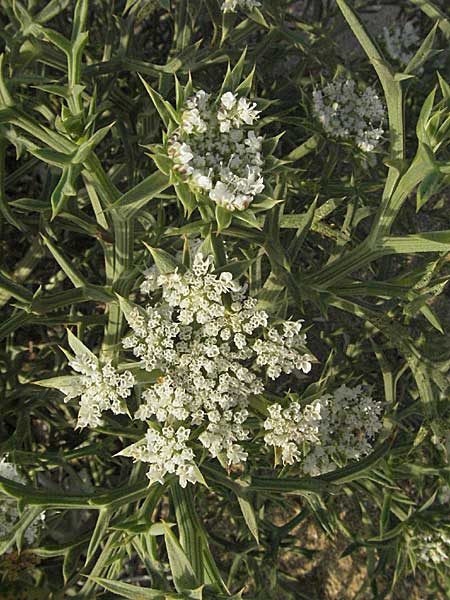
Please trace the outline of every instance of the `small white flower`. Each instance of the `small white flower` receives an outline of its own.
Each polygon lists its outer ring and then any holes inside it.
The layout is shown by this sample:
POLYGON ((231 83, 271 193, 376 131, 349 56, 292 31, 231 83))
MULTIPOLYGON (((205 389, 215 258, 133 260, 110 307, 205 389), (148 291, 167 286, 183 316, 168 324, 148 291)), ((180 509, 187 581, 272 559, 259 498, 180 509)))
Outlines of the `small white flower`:
POLYGON ((231 92, 227 92, 221 96, 221 104, 224 106, 226 110, 230 110, 235 106, 237 99, 236 95, 231 92))
POLYGON ((215 201, 218 204, 227 208, 232 206, 232 203, 234 199, 234 195, 228 190, 226 185, 223 182, 219 181, 211 191, 209 195, 211 199, 215 201))
POLYGON ((203 172, 197 171, 199 172, 194 172, 193 178, 193 182, 201 188, 207 191, 211 190, 212 186, 212 181, 210 177, 203 174, 201 173, 203 172))
POLYGON ((252 125, 254 121, 258 118, 259 113, 256 109, 256 103, 250 104, 246 98, 241 97, 238 102, 237 112, 241 120, 248 125, 252 125))
POLYGON ((188 163, 192 160, 193 156, 190 146, 184 143, 180 145, 178 153, 178 158, 180 163, 184 165, 188 163))
POLYGON ((256 136, 255 132, 251 130, 248 134, 247 138, 244 142, 246 146, 248 146, 250 150, 256 153, 260 151, 262 147, 262 143, 263 139, 261 136, 256 136))

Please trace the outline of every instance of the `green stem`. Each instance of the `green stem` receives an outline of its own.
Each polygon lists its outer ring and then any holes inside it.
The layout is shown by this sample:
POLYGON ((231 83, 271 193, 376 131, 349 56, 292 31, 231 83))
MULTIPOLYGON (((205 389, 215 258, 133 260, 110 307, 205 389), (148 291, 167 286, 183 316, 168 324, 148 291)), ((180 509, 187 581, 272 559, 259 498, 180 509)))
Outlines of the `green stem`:
POLYGON ((358 270, 375 260, 379 258, 385 254, 385 250, 372 247, 368 244, 364 242, 354 249, 350 251, 323 268, 316 274, 308 277, 303 280, 304 283, 323 289, 329 288, 353 272, 358 270))
MULTIPOLYGON (((111 218, 114 232, 114 242, 113 251, 105 254, 105 258, 107 278, 107 285, 113 287, 114 291, 125 297, 128 296, 132 282, 126 277, 128 272, 132 269, 134 256, 133 248, 134 242, 134 221, 123 216, 119 209, 112 209, 109 214, 111 218)), ((94 186, 106 208, 110 208, 122 195, 105 172, 99 160, 95 155, 91 154, 85 165, 94 186)), ((108 313, 108 322, 105 328, 105 332, 101 355, 102 359, 109 359, 116 355, 120 347, 121 338, 124 326, 124 317, 117 302, 113 301, 109 304, 108 313)))
POLYGON ((198 581, 209 583, 215 586, 217 590, 225 594, 229 595, 230 593, 222 578, 208 544, 207 534, 196 510, 193 493, 194 487, 189 484, 186 488, 182 488, 177 481, 173 481, 170 485, 172 500, 174 505, 176 518, 179 530, 180 539, 180 543, 188 558, 193 568, 198 581))
POLYGON ((204 580, 204 573, 202 552, 204 535, 202 526, 195 509, 192 493, 192 485, 182 489, 177 480, 171 483, 170 488, 176 516, 179 532, 180 543, 188 558, 191 563, 197 578, 201 584, 204 580))
POLYGON ((5 165, 6 151, 7 143, 5 139, 0 139, 0 212, 4 219, 12 225, 22 231, 24 230, 24 226, 16 219, 8 204, 6 196, 5 188, 6 172, 5 165))

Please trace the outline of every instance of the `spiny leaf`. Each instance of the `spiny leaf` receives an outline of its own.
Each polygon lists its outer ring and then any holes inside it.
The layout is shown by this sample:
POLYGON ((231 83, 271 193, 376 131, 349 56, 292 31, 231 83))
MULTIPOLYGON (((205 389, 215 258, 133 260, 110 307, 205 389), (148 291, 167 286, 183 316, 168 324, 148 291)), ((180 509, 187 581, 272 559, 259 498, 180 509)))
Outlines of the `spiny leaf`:
POLYGON ((136 216, 147 204, 170 185, 169 178, 163 173, 158 171, 149 176, 141 182, 124 194, 112 205, 112 209, 117 211, 125 217, 129 219, 136 216))
POLYGON ((106 579, 89 575, 89 579, 111 592, 129 600, 164 600, 168 597, 164 591, 136 586, 119 581, 106 579))
POLYGON ((405 74, 412 73, 418 70, 427 60, 431 54, 435 38, 436 32, 439 22, 436 22, 423 42, 417 51, 409 62, 405 69, 405 74))
POLYGON ((166 128, 168 127, 171 121, 178 123, 179 118, 176 112, 170 104, 162 98, 162 96, 147 83, 141 75, 139 76, 145 88, 160 116, 166 128))
POLYGON ((165 541, 171 570, 173 576, 174 584, 178 592, 182 592, 196 588, 198 585, 193 568, 182 548, 179 542, 171 530, 167 525, 163 525, 165 541))
POLYGON ((152 247, 145 242, 143 243, 152 256, 156 266, 162 274, 174 273, 174 272, 182 267, 182 264, 175 259, 172 255, 161 249, 152 247))

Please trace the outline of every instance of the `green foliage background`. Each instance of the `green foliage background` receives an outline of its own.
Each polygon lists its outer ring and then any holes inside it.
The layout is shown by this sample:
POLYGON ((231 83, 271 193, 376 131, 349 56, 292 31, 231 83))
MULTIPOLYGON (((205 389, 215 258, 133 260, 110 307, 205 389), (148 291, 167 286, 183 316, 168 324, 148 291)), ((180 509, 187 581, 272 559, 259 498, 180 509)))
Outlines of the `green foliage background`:
MULTIPOLYGON (((346 538, 346 555, 363 551, 367 574, 355 598, 399 598, 417 562, 417 532, 449 530, 448 508, 437 497, 450 477, 445 441, 448 436, 449 305, 445 295, 450 247, 448 212, 450 101, 450 15, 445 1, 403 0, 400 9, 417 17, 424 38, 420 49, 404 71, 389 63, 365 24, 372 2, 270 0, 254 13, 222 16, 217 0, 89 0, 0 0, 0 168, 1 254, 0 448, 30 476, 26 487, 1 479, 0 490, 19 500, 23 517, 0 550, 20 549, 25 526, 44 510, 47 523, 38 549, 22 549, 22 560, 30 560, 18 582, 8 558, 1 565, 4 597, 32 597, 61 598, 315 598, 283 563, 283 555, 308 557, 315 549, 305 547, 295 530, 306 521, 333 541, 338 534, 346 538), (373 453, 362 461, 317 478, 300 478, 295 468, 275 469, 271 458, 255 447, 254 469, 226 473, 212 458, 201 467, 208 486, 180 489, 174 482, 149 488, 143 467, 113 454, 142 435, 139 426, 117 417, 106 418, 104 429, 75 431, 76 406, 64 405, 60 392, 35 386, 33 382, 66 373, 67 326, 104 357, 115 356, 124 331, 124 320, 116 296, 135 297, 144 269, 151 264, 144 241, 158 258, 182 250, 185 238, 200 237, 209 243, 217 265, 247 279, 252 294, 272 313, 306 319, 311 348, 318 360, 311 375, 296 382, 302 398, 345 382, 373 384, 386 412, 384 431, 373 453), (175 76, 183 87, 191 74, 196 88, 219 91, 230 63, 237 80, 255 70, 251 90, 265 108, 262 119, 266 136, 281 136, 274 152, 274 167, 261 211, 220 219, 196 209, 194 200, 181 195, 148 156, 148 146, 159 143, 164 125, 148 91, 155 90, 167 101, 175 104, 175 76), (372 162, 353 146, 327 138, 312 114, 311 91, 338 71, 377 87, 388 105, 388 137, 372 162), (354 529, 342 516, 340 504, 350 500, 361 521, 354 529), (342 45, 342 34, 354 42, 342 45)), ((422 597, 445 598, 450 592, 448 569, 422 571, 422 597)))

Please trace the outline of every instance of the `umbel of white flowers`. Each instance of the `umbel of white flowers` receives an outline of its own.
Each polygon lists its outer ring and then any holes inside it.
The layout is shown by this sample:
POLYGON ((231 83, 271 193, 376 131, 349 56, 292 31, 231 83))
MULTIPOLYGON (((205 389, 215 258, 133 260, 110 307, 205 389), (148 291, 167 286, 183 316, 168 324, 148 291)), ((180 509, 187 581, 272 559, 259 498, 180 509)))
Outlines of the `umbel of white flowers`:
POLYGON ((314 90, 313 95, 313 108, 319 120, 327 133, 334 137, 353 140, 359 148, 365 152, 371 152, 376 148, 384 132, 382 126, 385 116, 383 104, 373 88, 367 87, 361 94, 356 88, 355 80, 339 78, 329 83, 321 90, 314 90))
POLYGON ((160 295, 160 300, 142 311, 136 308, 126 317, 133 333, 124 340, 124 347, 131 350, 149 373, 158 368, 163 374, 156 383, 142 392, 142 404, 134 416, 142 420, 155 419, 161 426, 149 430, 145 439, 126 449, 123 454, 150 463, 148 475, 152 481, 163 481, 166 473, 176 472, 183 486, 198 479, 192 450, 187 444, 192 436, 214 457, 221 457, 229 464, 236 464, 248 459, 241 442, 248 438, 249 432, 245 426, 249 413, 248 409, 250 397, 264 393, 266 376, 273 380, 296 369, 310 372, 312 359, 305 350, 306 337, 301 331, 301 321, 284 321, 279 324, 272 323, 266 312, 256 309, 256 300, 247 296, 247 289, 234 280, 231 273, 214 274, 212 257, 204 258, 199 251, 194 258, 192 269, 184 273, 151 274, 141 289, 152 297, 160 295))
POLYGON ((222 6, 222 10, 224 13, 231 12, 235 12, 239 9, 248 10, 250 11, 256 8, 261 6, 261 2, 258 0, 224 0, 222 6))
POLYGON ((264 162, 262 154, 262 144, 263 138, 255 133, 253 127, 260 114, 255 105, 246 98, 230 92, 223 93, 218 102, 212 101, 210 95, 201 90, 186 101, 181 118, 181 124, 168 141, 167 153, 173 162, 174 170, 182 176, 194 191, 205 194, 214 202, 230 211, 247 209, 256 195, 262 192, 264 188, 262 169, 264 162))
POLYGON ((420 44, 420 37, 417 25, 413 21, 409 21, 403 24, 396 24, 390 27, 383 27, 383 40, 386 51, 389 56, 393 61, 398 63, 402 66, 406 66, 414 56, 420 44))
POLYGON ((373 440, 382 427, 381 418, 382 407, 380 402, 374 400, 367 389, 361 385, 352 389, 343 385, 332 394, 325 395, 304 407, 298 402, 293 402, 285 409, 278 403, 269 407, 269 415, 264 424, 266 432, 265 443, 281 449, 281 457, 284 464, 300 463, 300 468, 307 474, 314 476, 336 469, 335 463, 342 465, 351 460, 357 460, 371 452, 373 440))
MULTIPOLYGON (((19 519, 19 513, 17 499, 1 494, 0 511, 0 539, 6 538, 19 519)), ((19 474, 15 465, 3 459, 0 462, 0 476, 17 483, 25 484, 27 480, 20 474, 19 474)), ((29 525, 24 534, 24 538, 28 545, 33 545, 37 538, 41 523, 37 518, 29 525)), ((44 519, 44 513, 41 513, 41 521, 44 519)))

